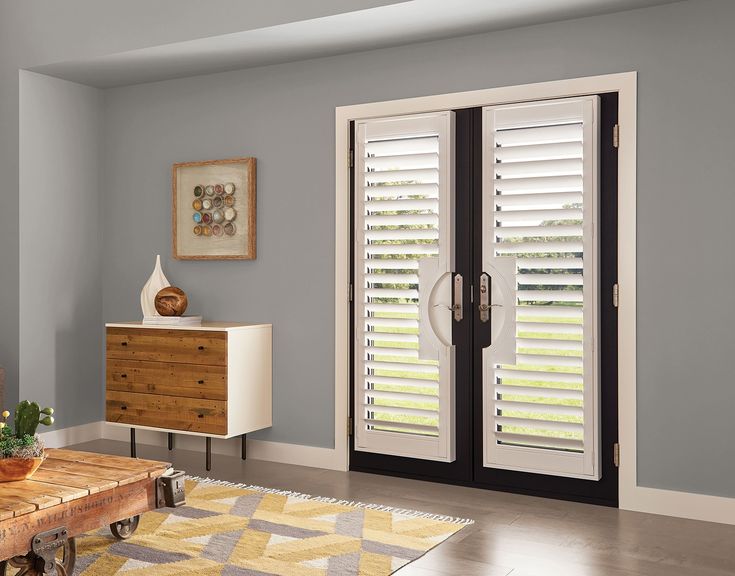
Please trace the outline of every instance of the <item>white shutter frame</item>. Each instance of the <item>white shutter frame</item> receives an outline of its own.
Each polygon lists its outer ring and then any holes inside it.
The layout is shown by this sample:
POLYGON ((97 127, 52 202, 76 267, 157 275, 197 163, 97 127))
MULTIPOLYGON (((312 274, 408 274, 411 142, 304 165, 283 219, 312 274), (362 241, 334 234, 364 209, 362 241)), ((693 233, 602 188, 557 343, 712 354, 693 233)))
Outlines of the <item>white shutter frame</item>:
MULTIPOLYGON (((528 306, 528 302, 541 301, 547 296, 549 302, 583 302, 583 341, 524 338, 515 339, 519 348, 538 348, 546 351, 580 349, 583 355, 583 440, 535 438, 531 431, 518 435, 497 430, 499 426, 521 422, 521 417, 504 418, 495 411, 509 407, 495 395, 508 393, 509 388, 496 383, 496 365, 506 362, 506 358, 498 358, 492 345, 483 351, 484 466, 488 467, 595 480, 600 479, 600 428, 598 338, 598 181, 598 96, 483 108, 483 263, 488 268, 501 258, 523 252, 543 252, 538 245, 524 244, 502 247, 495 243, 495 219, 515 225, 533 219, 576 219, 575 209, 544 210, 541 206, 574 202, 574 195, 581 192, 584 197, 582 204, 583 238, 562 238, 563 242, 550 242, 548 251, 584 251, 582 266, 584 282, 581 294, 549 290, 519 292, 517 306, 528 306), (572 142, 581 127, 583 153, 581 191, 575 183, 576 176, 545 174, 526 179, 519 178, 512 168, 506 173, 514 173, 515 180, 496 179, 496 133, 502 132, 497 139, 515 145, 523 143, 533 155, 553 142, 572 142), (498 204, 503 210, 495 213, 495 199, 499 197, 503 199, 498 204), (538 210, 522 212, 524 206, 538 206, 538 210), (582 452, 575 451, 577 445, 582 445, 582 452), (501 189, 503 196, 496 196, 496 191, 501 189), (520 440, 525 437, 529 439, 526 445, 520 440), (503 256, 495 256, 496 247, 503 256)), ((518 353, 518 363, 541 362, 544 357, 518 353)), ((548 429, 573 430, 573 425, 549 421, 548 429)), ((543 418, 522 422, 532 430, 538 427, 543 418)), ((563 159, 572 148, 566 145, 555 148, 563 153, 557 156, 563 159)), ((557 260, 549 259, 548 268, 567 268, 557 260)), ((498 154, 517 161, 522 154, 498 154)), ((543 257, 531 259, 540 269, 543 265, 543 257)), ((529 393, 527 388, 515 388, 517 396, 529 393)), ((576 170, 565 160, 569 175, 576 170)), ((540 407, 534 412, 543 412, 546 408, 540 407)), ((565 394, 561 391, 556 391, 557 397, 565 394)))
MULTIPOLYGON (((451 279, 454 263, 453 235, 454 209, 454 112, 447 112, 355 121, 355 244, 354 248, 355 356, 354 378, 355 394, 355 450, 407 457, 448 462, 455 461, 455 352, 452 344, 451 279), (400 355, 438 362, 438 424, 435 437, 421 433, 434 433, 434 427, 415 424, 395 424, 402 432, 376 429, 365 403, 371 396, 365 388, 367 382, 389 384, 393 382, 406 387, 420 387, 423 381, 409 378, 365 375, 369 365, 365 354, 386 353, 386 349, 367 342, 372 333, 363 331, 361 309, 375 312, 399 312, 403 306, 409 312, 414 304, 366 304, 366 288, 363 278, 373 269, 390 271, 404 264, 418 275, 419 336, 391 333, 385 335, 384 341, 420 344, 418 350, 402 349, 400 355), (366 244, 366 222, 390 225, 387 219, 365 211, 384 210, 389 213, 398 207, 402 210, 437 211, 436 219, 438 254, 428 244, 366 244), (418 165, 431 158, 431 140, 438 138, 438 171, 426 167, 402 170, 403 165, 389 174, 391 162, 366 160, 366 153, 394 155, 397 164, 418 165), (365 258, 389 254, 425 254, 417 259, 383 263, 378 260, 368 262, 365 258), (366 200, 365 180, 378 184, 370 187, 382 200, 366 200), (400 140, 411 138, 416 150, 406 152, 400 140), (366 164, 387 171, 380 174, 366 171, 366 164), (419 195, 426 199, 400 199, 408 195, 419 195), (424 183, 404 184, 417 176, 424 183), (400 182, 400 184, 380 186, 380 182, 400 182)), ((422 224, 418 215, 407 215, 404 224, 422 224)), ((399 395, 376 391, 375 398, 390 399, 399 395)), ((417 232, 403 231, 396 236, 422 236, 417 232)), ((420 396, 399 392, 404 398, 420 400, 420 396)), ((399 408, 381 406, 380 410, 399 412, 399 408)), ((407 408, 405 412, 420 415, 421 410, 407 408)), ((373 234, 373 237, 383 237, 387 234, 373 234)), ((435 383, 427 381, 427 388, 435 383)))

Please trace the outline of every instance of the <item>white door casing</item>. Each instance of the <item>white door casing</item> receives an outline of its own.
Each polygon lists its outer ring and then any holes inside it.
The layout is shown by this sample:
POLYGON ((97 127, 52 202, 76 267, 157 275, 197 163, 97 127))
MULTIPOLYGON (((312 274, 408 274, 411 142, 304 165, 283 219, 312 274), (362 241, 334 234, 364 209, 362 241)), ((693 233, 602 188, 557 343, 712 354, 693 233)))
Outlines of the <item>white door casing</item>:
POLYGON ((334 449, 322 449, 331 453, 328 467, 341 470, 349 469, 349 442, 345 430, 349 415, 350 347, 352 339, 350 328, 350 287, 352 283, 351 262, 353 247, 351 236, 350 169, 345 161, 350 150, 349 126, 351 121, 382 116, 430 113, 434 111, 614 92, 619 95, 618 242, 618 283, 620 287, 618 313, 619 442, 621 451, 619 496, 621 509, 681 516, 732 523, 732 499, 722 498, 647 488, 638 485, 636 449, 636 303, 636 299, 637 86, 637 71, 619 73, 591 76, 393 100, 338 106, 335 110, 335 250, 334 312, 335 316, 334 449))

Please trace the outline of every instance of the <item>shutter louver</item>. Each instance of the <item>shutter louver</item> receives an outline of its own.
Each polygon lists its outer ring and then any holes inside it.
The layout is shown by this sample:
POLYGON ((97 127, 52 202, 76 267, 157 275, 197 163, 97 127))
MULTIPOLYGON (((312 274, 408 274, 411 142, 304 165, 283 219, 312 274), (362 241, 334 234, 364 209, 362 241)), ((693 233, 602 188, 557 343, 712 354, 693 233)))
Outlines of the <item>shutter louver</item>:
POLYGON ((453 457, 452 395, 451 358, 445 352, 429 359, 421 356, 422 323, 429 322, 422 314, 421 298, 426 298, 433 287, 422 285, 421 262, 427 259, 437 263, 447 261, 449 230, 444 230, 448 217, 450 157, 451 112, 436 115, 372 120, 357 123, 355 181, 355 321, 355 386, 356 450, 450 461, 453 457))
POLYGON ((486 358, 485 399, 486 429, 485 466, 596 479, 598 467, 597 375, 594 354, 595 328, 596 246, 592 231, 596 220, 596 180, 594 122, 597 97, 485 108, 484 203, 488 203, 483 224, 484 246, 487 268, 496 260, 512 258, 515 262, 515 277, 504 279, 515 288, 515 301, 503 304, 515 306, 515 364, 505 364, 506 359, 494 359, 492 344, 486 358))

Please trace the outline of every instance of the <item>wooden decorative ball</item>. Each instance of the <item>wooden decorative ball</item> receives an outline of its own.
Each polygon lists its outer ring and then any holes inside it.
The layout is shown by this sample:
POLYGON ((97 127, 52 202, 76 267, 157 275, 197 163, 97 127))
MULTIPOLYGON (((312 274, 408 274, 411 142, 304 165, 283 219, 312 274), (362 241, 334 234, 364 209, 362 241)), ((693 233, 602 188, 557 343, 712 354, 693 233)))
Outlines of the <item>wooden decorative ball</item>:
POLYGON ((184 291, 177 287, 170 286, 162 289, 155 295, 154 303, 156 311, 162 316, 182 316, 186 310, 188 305, 188 299, 184 291))

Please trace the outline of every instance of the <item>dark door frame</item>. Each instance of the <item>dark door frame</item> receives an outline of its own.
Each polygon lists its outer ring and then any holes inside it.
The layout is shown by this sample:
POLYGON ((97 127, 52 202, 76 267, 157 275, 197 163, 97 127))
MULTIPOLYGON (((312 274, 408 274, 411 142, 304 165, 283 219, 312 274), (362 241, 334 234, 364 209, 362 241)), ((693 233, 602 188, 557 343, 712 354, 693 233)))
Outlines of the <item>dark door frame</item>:
MULTIPOLYGON (((482 230, 482 108, 455 109, 455 268, 464 278, 465 319, 453 326, 453 337, 456 347, 456 461, 447 463, 355 451, 353 433, 349 440, 350 470, 388 475, 618 507, 618 471, 613 458, 614 445, 618 442, 617 313, 610 296, 617 279, 617 212, 618 164, 617 151, 611 136, 618 117, 618 92, 600 94, 600 165, 599 216, 600 300, 601 444, 602 477, 599 482, 555 476, 482 468, 482 355, 473 351, 473 341, 477 350, 481 350, 481 343, 489 341, 489 326, 480 322, 476 303, 471 303, 471 284, 479 282, 482 263, 479 241, 472 238, 473 230, 482 230)), ((350 345, 349 412, 354 422, 354 346, 350 345)), ((354 247, 354 167, 350 168, 350 242, 354 247)), ((354 302, 350 302, 350 338, 354 336, 354 302)), ((354 148, 354 123, 350 122, 350 143, 354 148)), ((354 261, 350 256, 350 277, 354 279, 354 261)))

